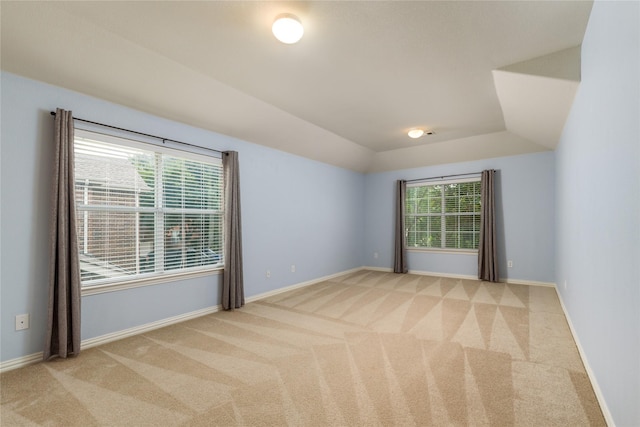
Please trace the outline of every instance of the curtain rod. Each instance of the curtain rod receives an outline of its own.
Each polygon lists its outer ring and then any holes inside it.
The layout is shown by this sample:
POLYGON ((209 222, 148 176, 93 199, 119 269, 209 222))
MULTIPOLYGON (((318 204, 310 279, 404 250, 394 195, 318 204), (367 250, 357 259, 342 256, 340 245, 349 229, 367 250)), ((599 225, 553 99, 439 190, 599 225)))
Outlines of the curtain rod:
MULTIPOLYGON (((218 150, 197 145, 175 140, 161 137, 145 133, 118 127, 97 122, 74 117, 72 119, 79 121, 96 125, 126 132, 144 136, 161 140, 163 144, 167 141, 184 145, 204 150, 212 151, 218 153, 222 154, 226 154, 225 152, 218 150)), ((56 112, 54 111, 49 112, 52 116, 56 116, 56 112)))
POLYGON ((440 176, 431 177, 427 178, 423 178, 408 180, 406 180, 407 183, 434 180, 456 177, 468 176, 475 175, 480 175, 483 173, 481 172, 471 172, 473 173, 456 174, 440 176))

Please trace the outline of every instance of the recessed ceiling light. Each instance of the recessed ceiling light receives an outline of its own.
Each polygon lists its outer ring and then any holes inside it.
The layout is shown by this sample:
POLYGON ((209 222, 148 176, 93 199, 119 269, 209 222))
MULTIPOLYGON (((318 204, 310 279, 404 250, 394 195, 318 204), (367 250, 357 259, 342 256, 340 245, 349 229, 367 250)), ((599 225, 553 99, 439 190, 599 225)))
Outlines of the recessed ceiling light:
POLYGON ((283 43, 288 44, 293 44, 299 41, 302 37, 304 33, 304 29, 299 19, 294 15, 286 13, 277 16, 272 26, 272 32, 277 39, 283 43))
POLYGON ((408 132, 408 136, 415 139, 418 138, 422 137, 425 133, 425 131, 421 129, 413 129, 408 132))

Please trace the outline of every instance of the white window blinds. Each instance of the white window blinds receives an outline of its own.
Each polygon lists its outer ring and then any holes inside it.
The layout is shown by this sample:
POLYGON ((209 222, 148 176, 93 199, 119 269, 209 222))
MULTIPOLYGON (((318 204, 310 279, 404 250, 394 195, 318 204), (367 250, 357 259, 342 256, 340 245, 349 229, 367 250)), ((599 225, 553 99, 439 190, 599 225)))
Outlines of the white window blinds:
POLYGON ((433 183, 414 183, 407 186, 405 205, 405 227, 406 243, 408 248, 453 249, 458 250, 477 250, 479 242, 480 222, 480 206, 481 186, 479 178, 444 181, 433 183))
POLYGON ((221 161, 216 158, 198 155, 90 132, 76 130, 75 147, 75 168, 77 219, 82 286, 124 281, 140 277, 215 268, 222 266, 223 214, 222 210, 223 178, 221 161))

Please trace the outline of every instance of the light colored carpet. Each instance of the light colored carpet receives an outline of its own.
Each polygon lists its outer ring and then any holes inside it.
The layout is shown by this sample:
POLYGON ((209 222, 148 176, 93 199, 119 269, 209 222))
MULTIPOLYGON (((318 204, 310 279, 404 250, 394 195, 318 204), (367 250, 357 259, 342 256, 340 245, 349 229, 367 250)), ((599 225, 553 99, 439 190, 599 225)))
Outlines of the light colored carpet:
POLYGON ((549 288, 367 271, 361 271, 245 305, 241 311, 221 312, 84 351, 78 358, 38 364, 1 375, 1 425, 128 426, 234 425, 255 426, 359 426, 492 425, 571 426, 606 425, 562 312, 555 290, 549 288))

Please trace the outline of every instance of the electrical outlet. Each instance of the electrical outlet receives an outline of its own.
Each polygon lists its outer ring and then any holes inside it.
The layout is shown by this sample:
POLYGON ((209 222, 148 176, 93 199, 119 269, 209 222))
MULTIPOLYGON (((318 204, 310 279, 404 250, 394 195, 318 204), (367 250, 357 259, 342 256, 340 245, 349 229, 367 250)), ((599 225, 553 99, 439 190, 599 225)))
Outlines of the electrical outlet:
POLYGON ((295 265, 291 265, 291 272, 294 273, 295 273, 296 269, 296 266, 295 265))
POLYGON ((270 278, 271 277, 271 273, 270 270, 266 270, 266 278, 270 278))
POLYGON ((16 315, 15 320, 15 331, 27 329, 29 328, 29 314, 22 314, 20 315, 16 315))
POLYGON ((374 259, 378 259, 379 255, 378 252, 374 252, 373 255, 374 259))
POLYGON ((567 282, 565 279, 564 284, 564 288, 566 291, 567 287, 567 282))
POLYGON ((512 268, 513 266, 513 262, 512 260, 508 260, 507 265, 508 268, 512 268))

